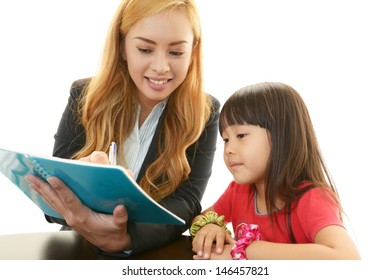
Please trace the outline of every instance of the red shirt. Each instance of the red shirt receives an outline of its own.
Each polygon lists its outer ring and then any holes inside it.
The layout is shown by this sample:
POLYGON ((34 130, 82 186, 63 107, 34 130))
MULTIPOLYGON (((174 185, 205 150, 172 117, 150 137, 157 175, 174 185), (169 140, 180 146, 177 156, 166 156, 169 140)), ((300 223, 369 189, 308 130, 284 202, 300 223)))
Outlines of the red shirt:
MULTIPOLYGON (((255 193, 249 185, 240 185, 233 181, 217 201, 214 205, 214 210, 220 215, 225 215, 225 222, 232 222, 234 232, 241 223, 254 224, 259 224, 262 240, 281 243, 291 243, 286 225, 283 211, 278 211, 275 216, 275 220, 272 227, 268 214, 258 214, 256 210, 255 199, 255 193)), ((328 196, 332 194, 328 189, 311 188, 298 201, 294 203, 291 218, 292 229, 297 243, 314 243, 314 239, 319 230, 327 226, 334 225, 343 226, 339 213, 339 209, 328 196)), ((308 184, 306 182, 302 187, 308 184)))

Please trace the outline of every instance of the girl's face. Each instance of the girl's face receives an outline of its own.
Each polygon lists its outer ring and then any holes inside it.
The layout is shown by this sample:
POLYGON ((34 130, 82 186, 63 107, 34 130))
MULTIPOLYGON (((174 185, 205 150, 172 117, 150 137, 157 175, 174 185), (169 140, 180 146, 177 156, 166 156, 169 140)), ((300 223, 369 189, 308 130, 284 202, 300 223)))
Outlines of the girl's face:
POLYGON ((126 35, 123 53, 123 58, 127 61, 129 74, 137 87, 140 102, 143 105, 152 107, 170 95, 184 80, 187 74, 191 60, 193 45, 193 33, 191 25, 184 11, 177 9, 173 11, 165 11, 155 15, 144 18, 135 24, 126 35))
POLYGON ((224 160, 226 165, 233 176, 235 181, 240 184, 256 184, 256 186, 263 186, 265 173, 267 164, 271 150, 271 145, 267 130, 259 126, 249 125, 233 125, 226 128, 222 133, 222 137, 225 143, 224 146, 224 160))

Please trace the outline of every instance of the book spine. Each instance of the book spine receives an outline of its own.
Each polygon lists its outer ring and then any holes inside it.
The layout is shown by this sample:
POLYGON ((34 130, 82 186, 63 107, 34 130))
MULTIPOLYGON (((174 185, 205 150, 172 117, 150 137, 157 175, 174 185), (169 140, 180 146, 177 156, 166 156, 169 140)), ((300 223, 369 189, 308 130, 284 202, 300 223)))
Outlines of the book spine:
POLYGON ((43 165, 40 165, 38 161, 34 159, 29 158, 31 157, 26 156, 29 163, 33 168, 36 173, 36 175, 39 175, 42 179, 46 180, 50 177, 53 176, 45 170, 42 166, 43 165))

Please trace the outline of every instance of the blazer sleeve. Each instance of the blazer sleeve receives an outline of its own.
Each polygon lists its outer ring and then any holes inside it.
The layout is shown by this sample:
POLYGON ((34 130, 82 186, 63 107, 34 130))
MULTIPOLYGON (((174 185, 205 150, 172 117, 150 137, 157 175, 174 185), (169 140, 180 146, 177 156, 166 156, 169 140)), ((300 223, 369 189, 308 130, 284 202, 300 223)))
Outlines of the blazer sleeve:
POLYGON ((73 155, 83 147, 85 143, 85 131, 80 121, 79 108, 80 99, 82 96, 83 90, 90 79, 81 79, 83 80, 78 80, 73 83, 70 90, 70 95, 68 99, 68 103, 63 113, 56 133, 54 136, 55 141, 53 151, 53 156, 70 159, 73 155))
MULTIPOLYGON (((85 134, 84 129, 79 119, 78 109, 79 105, 79 101, 82 95, 83 90, 90 79, 81 79, 74 82, 71 86, 68 102, 62 115, 57 131, 54 136, 55 141, 53 149, 53 156, 63 158, 69 159, 73 157, 74 153, 81 149, 85 143, 85 134)), ((61 229, 70 229, 65 220, 45 215, 46 220, 51 223, 57 223, 65 226, 61 229)))
POLYGON ((213 101, 213 112, 202 134, 196 143, 187 149, 187 157, 191 167, 191 171, 188 179, 181 184, 174 193, 163 199, 160 204, 186 221, 186 224, 182 226, 174 225, 146 224, 128 223, 128 229, 133 243, 132 253, 135 253, 159 246, 176 238, 186 231, 195 216, 199 215, 202 209, 201 204, 201 200, 212 172, 212 168, 216 147, 216 142, 218 134, 218 127, 220 103, 216 98, 212 97, 213 101))

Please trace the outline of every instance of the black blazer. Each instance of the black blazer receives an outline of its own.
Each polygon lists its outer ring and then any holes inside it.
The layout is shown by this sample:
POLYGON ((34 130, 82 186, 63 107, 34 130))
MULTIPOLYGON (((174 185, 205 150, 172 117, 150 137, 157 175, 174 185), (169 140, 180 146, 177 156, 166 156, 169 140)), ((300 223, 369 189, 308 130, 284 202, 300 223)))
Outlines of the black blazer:
MULTIPOLYGON (((191 169, 188 180, 184 181, 175 192, 162 200, 160 204, 185 220, 186 226, 161 225, 128 223, 128 228, 132 241, 133 246, 132 251, 134 253, 161 245, 175 238, 183 233, 189 226, 193 218, 201 212, 201 200, 211 173, 214 156, 216 149, 216 141, 218 133, 218 126, 220 103, 216 98, 212 97, 213 103, 213 111, 204 131, 196 143, 187 149, 187 156, 191 169)), ((63 114, 57 131, 54 137, 55 141, 53 153, 54 156, 65 158, 70 158, 74 153, 82 148, 85 142, 85 132, 84 127, 77 122, 77 108, 79 98, 85 86, 89 79, 76 80, 72 85, 67 105, 63 114)), ((140 171, 138 178, 143 178, 147 167, 157 158, 157 137, 161 130, 166 111, 166 107, 160 119, 152 141, 140 171)), ((49 222, 54 222, 66 225, 65 221, 50 217, 46 217, 49 222)))

